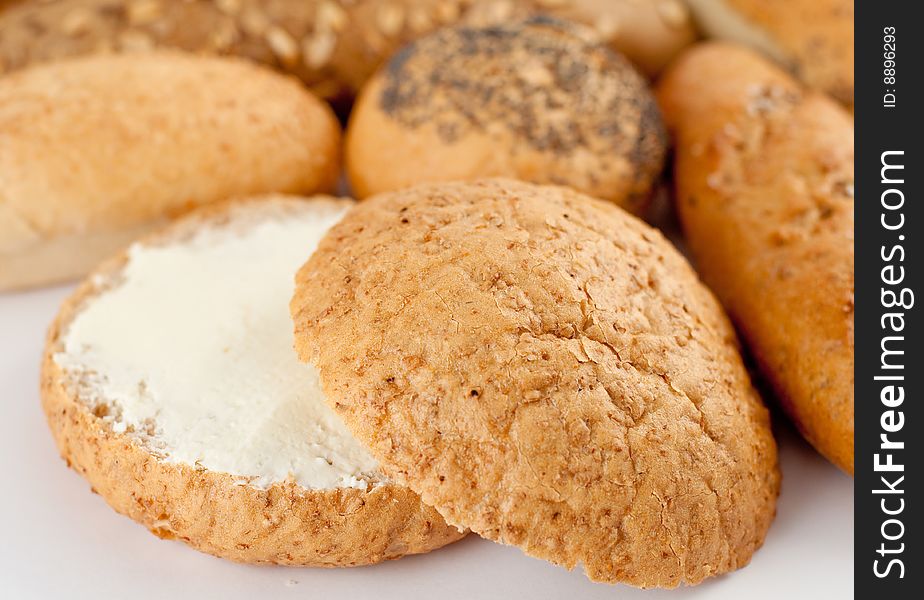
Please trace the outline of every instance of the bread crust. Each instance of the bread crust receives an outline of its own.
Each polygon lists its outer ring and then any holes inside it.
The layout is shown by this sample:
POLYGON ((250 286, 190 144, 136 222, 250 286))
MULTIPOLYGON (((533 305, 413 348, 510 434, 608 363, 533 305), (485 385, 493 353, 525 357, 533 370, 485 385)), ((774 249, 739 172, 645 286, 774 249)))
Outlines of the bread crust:
POLYGON ((171 51, 134 56, 97 56, 71 59, 14 73, 0 79, 0 204, 0 270, 8 272, 22 264, 23 279, 3 275, 4 288, 52 282, 77 274, 73 262, 89 266, 118 250, 124 232, 134 233, 198 206, 238 196, 271 192, 312 193, 332 190, 339 174, 340 130, 331 110, 294 81, 241 60, 195 57, 171 51), (58 243, 77 242, 83 237, 88 243, 78 251, 79 261, 58 261, 46 256, 58 243))
POLYGON ((710 0, 687 0, 705 30, 710 35, 747 44, 766 53, 779 62, 810 87, 828 94, 849 107, 854 105, 854 0, 710 0))
POLYGON ((405 44, 440 27, 457 23, 496 24, 542 12, 594 26, 603 41, 624 52, 650 75, 660 70, 677 52, 696 38, 693 24, 680 0, 663 0, 658 3, 629 0, 103 0, 54 0, 43 2, 22 2, 0 13, 0 71, 18 69, 38 62, 97 52, 137 52, 159 47, 175 48, 200 53, 242 56, 298 76, 317 95, 333 101, 351 99, 360 87, 386 59, 405 44))
POLYGON ((592 580, 646 587, 690 584, 744 566, 762 541, 774 514, 779 482, 776 450, 767 414, 740 360, 733 330, 719 306, 682 257, 658 232, 614 206, 564 188, 531 185, 509 180, 426 185, 375 197, 357 205, 329 233, 298 275, 292 306, 299 355, 317 365, 329 402, 396 480, 416 490, 451 523, 468 526, 483 537, 521 547, 526 553, 571 568, 581 563, 592 580))
POLYGON ((539 183, 561 184, 619 204, 637 213, 646 207, 654 180, 662 172, 666 143, 663 123, 646 82, 627 61, 594 40, 583 28, 548 18, 536 18, 499 27, 450 27, 406 46, 372 79, 355 106, 348 129, 345 156, 352 189, 360 198, 425 182, 463 180, 501 176, 539 183))
MULTIPOLYGON (((463 537, 457 528, 446 525, 436 511, 420 503, 419 497, 407 488, 386 481, 365 491, 358 489, 308 490, 291 481, 276 483, 265 489, 239 484, 239 477, 158 458, 135 437, 114 431, 105 417, 106 405, 91 402, 54 361, 54 354, 62 349, 62 336, 83 307, 114 281, 125 262, 124 252, 103 265, 67 300, 49 330, 42 364, 41 387, 42 405, 61 454, 69 466, 85 477, 93 489, 114 509, 140 523, 159 537, 181 540, 199 550, 238 562, 328 567, 365 565, 434 549, 463 537)), ((144 244, 167 244, 194 233, 203 225, 247 220, 247 212, 258 216, 274 210, 284 214, 308 209, 304 198, 274 196, 204 209, 145 239, 144 244)), ((339 204, 348 201, 318 197, 308 202, 339 204)))
POLYGON ((730 311, 784 407, 807 439, 826 457, 848 473, 853 473, 854 391, 854 215, 854 134, 852 118, 839 106, 819 93, 805 91, 781 70, 748 49, 713 42, 689 51, 665 76, 658 91, 661 104, 676 139, 675 176, 678 210, 686 238, 701 274, 730 311))

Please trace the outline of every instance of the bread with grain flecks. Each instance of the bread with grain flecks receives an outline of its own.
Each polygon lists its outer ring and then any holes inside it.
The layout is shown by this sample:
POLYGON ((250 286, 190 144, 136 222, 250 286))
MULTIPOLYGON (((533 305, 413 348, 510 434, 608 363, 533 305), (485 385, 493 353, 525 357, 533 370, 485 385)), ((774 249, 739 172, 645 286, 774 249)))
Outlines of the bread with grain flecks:
POLYGON ((493 27, 457 27, 445 29, 410 44, 395 55, 365 87, 353 111, 346 136, 345 161, 351 187, 360 198, 425 182, 464 180, 498 176, 539 183, 565 184, 585 193, 612 201, 636 213, 644 211, 663 165, 666 143, 659 111, 647 83, 624 58, 598 42, 582 27, 544 17, 493 27))
POLYGON ((327 400, 394 479, 416 491, 449 522, 568 568, 581 564, 591 580, 652 588, 691 584, 745 566, 761 543, 774 516, 779 483, 776 448, 767 414, 739 357, 734 331, 712 294, 702 285, 685 259, 654 229, 615 206, 566 189, 500 179, 418 186, 364 200, 333 227, 300 272, 291 306, 299 355, 318 367, 327 400))
POLYGON ((198 53, 241 56, 295 75, 317 95, 336 102, 349 101, 376 69, 404 44, 444 26, 462 23, 473 25, 499 24, 536 14, 549 14, 593 26, 600 40, 621 51, 648 74, 655 74, 696 36, 691 17, 681 0, 642 2, 635 0, 49 0, 34 2, 12 0, 10 8, 0 8, 0 72, 18 69, 35 63, 77 55, 102 52, 144 52, 157 48, 174 48, 198 53))

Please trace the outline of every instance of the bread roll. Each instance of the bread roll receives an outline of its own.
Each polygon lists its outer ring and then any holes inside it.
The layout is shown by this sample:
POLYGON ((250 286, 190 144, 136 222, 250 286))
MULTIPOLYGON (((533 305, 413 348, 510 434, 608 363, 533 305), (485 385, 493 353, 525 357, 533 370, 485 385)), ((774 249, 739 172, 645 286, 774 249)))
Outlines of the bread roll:
POLYGON ((294 351, 288 307, 296 271, 326 231, 351 205, 347 200, 268 197, 248 202, 206 208, 141 241, 102 266, 69 298, 49 332, 42 373, 42 402, 62 457, 116 510, 143 524, 159 537, 179 539, 202 551, 241 562, 321 566, 346 566, 367 564, 433 549, 462 537, 412 492, 385 479, 374 460, 326 405, 314 370, 299 363, 294 351))
POLYGON ((658 94, 665 116, 676 138, 676 167, 677 205, 685 235, 702 276, 727 306, 783 405, 803 434, 821 453, 845 471, 854 472, 854 378, 854 228, 854 133, 852 119, 843 108, 819 93, 804 90, 786 74, 747 48, 714 42, 691 50, 667 71, 658 94))
POLYGON ((371 80, 355 106, 348 128, 345 154, 348 177, 358 198, 427 181, 446 181, 502 176, 540 183, 564 184, 640 213, 647 204, 653 183, 663 168, 665 136, 657 105, 645 81, 624 58, 586 36, 587 29, 543 16, 499 27, 449 27, 406 46, 371 80))
POLYGON ((774 514, 780 476, 769 417, 742 364, 733 329, 718 303, 677 250, 655 230, 616 207, 562 187, 531 185, 509 179, 423 185, 377 196, 357 205, 331 230, 299 273, 291 307, 299 356, 317 366, 329 403, 391 473, 454 524, 464 524, 483 537, 521 548, 527 554, 571 568, 579 564, 591 580, 647 587, 677 587, 743 567, 762 543, 774 514))
POLYGON ((854 103, 854 1, 848 0, 687 0, 701 28, 710 36, 741 43, 760 51, 785 67, 810 87, 825 92, 849 107, 854 103))
POLYGON ((153 53, 142 56, 102 56, 77 58, 35 67, 0 78, 0 243, 0 290, 54 282, 82 275, 97 262, 155 224, 194 207, 239 195, 276 191, 307 193, 332 189, 339 171, 339 126, 329 108, 294 81, 241 60, 199 57, 178 53, 153 53))
POLYGON ((602 38, 624 52, 639 65, 653 74, 694 37, 692 22, 681 0, 642 2, 634 0, 54 0, 43 2, 22 2, 0 15, 0 71, 54 58, 100 51, 143 51, 159 45, 201 52, 243 56, 297 75, 317 94, 327 99, 350 98, 379 65, 404 44, 443 25, 457 23, 496 24, 542 11, 594 25, 602 38))

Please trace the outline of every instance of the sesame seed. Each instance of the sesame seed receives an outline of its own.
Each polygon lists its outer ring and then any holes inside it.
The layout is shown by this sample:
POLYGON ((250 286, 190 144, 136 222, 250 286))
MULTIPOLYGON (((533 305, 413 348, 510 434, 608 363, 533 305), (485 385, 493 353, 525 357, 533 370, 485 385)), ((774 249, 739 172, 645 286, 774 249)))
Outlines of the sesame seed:
POLYGON ((302 48, 303 60, 308 67, 317 69, 325 65, 330 59, 336 46, 337 37, 331 32, 319 32, 303 41, 302 48))
POLYGON ((405 16, 402 8, 395 4, 387 3, 379 6, 376 15, 376 22, 379 30, 386 36, 393 36, 399 33, 403 29, 405 16))
POLYGON ((299 56, 299 51, 298 46, 295 40, 287 31, 278 26, 273 26, 266 32, 266 40, 273 53, 287 66, 293 66, 298 62, 299 56))
POLYGON ((319 5, 317 11, 317 28, 320 30, 330 30, 336 32, 342 31, 346 26, 348 22, 348 16, 345 10, 338 4, 330 0, 324 0, 319 5))
POLYGON ((263 36, 270 25, 270 21, 266 15, 254 9, 247 9, 241 16, 240 22, 243 30, 248 34, 256 37, 263 36))

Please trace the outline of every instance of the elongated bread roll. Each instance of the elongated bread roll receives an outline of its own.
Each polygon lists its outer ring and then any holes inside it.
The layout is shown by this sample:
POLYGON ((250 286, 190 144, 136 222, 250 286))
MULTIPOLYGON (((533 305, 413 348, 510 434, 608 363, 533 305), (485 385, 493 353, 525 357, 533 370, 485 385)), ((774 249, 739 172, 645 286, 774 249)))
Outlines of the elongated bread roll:
POLYGON ((383 477, 374 459, 327 406, 315 370, 297 361, 288 306, 294 286, 294 274, 326 231, 352 204, 348 201, 322 197, 309 200, 275 196, 203 209, 136 243, 97 269, 65 304, 49 332, 42 372, 42 404, 61 454, 114 509, 134 519, 160 537, 180 539, 202 551, 243 562, 323 566, 368 564, 436 548, 463 536, 409 490, 383 477))
POLYGON ((684 231, 702 276, 729 309, 784 406, 804 435, 822 454, 847 472, 853 473, 854 377, 853 167, 854 149, 852 117, 824 95, 805 91, 786 74, 747 48, 712 42, 693 49, 669 70, 658 89, 662 110, 676 138, 676 179, 678 208, 684 231))
POLYGON ((101 56, 71 59, 18 72, 0 79, 0 228, 0 289, 30 286, 75 277, 153 225, 189 209, 233 196, 270 192, 310 193, 332 189, 339 170, 339 126, 329 108, 301 87, 298 82, 240 60, 195 57, 177 53, 154 53, 134 56, 101 56))
POLYGON ((762 52, 788 69, 810 87, 823 91, 849 106, 853 106, 854 86, 854 1, 849 0, 687 0, 701 28, 710 36, 745 44, 762 52))

